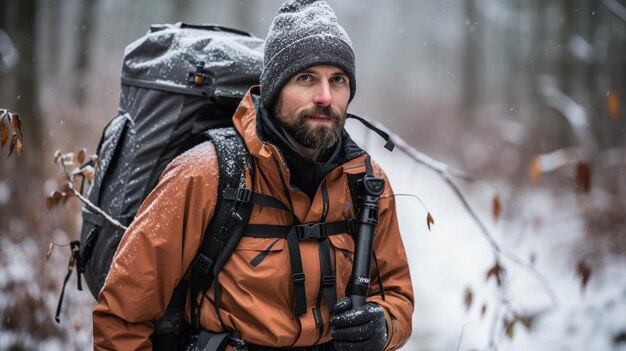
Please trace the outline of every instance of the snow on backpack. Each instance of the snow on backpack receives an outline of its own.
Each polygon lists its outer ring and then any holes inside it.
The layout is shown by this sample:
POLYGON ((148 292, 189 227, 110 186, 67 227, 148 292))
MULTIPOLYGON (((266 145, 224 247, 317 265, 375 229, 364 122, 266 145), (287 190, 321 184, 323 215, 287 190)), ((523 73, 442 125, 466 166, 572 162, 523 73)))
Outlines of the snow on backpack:
MULTIPOLYGON (((127 46, 123 59, 119 113, 104 129, 97 151, 100 161, 88 191, 90 201, 126 227, 131 223, 140 205, 155 186, 163 170, 173 158, 203 141, 210 140, 216 145, 220 176, 220 195, 225 187, 240 188, 244 179, 244 163, 252 170, 250 157, 241 138, 232 126, 232 116, 238 104, 250 87, 258 83, 262 67, 264 41, 245 32, 216 25, 196 25, 178 23, 152 25, 147 34, 127 46)), ((78 257, 79 290, 81 273, 95 299, 104 284, 114 254, 125 231, 84 205, 82 211, 83 219, 78 257)), ((247 221, 245 209, 240 209, 238 203, 219 197, 214 222, 223 221, 236 210, 247 221)), ((172 320, 164 323, 155 322, 155 334, 172 327, 172 320)), ((57 322, 63 296, 62 292, 57 311, 57 322)), ((179 287, 179 294, 184 294, 186 287, 179 287)), ((207 230, 214 226, 220 226, 224 223, 212 223, 207 230)), ((175 330, 182 321, 176 321, 175 330)))

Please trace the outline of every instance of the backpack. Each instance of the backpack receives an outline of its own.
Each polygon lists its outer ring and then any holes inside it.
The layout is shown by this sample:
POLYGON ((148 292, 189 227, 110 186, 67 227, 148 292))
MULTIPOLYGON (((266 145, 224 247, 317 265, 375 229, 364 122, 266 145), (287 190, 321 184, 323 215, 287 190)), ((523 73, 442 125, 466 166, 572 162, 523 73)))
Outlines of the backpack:
MULTIPOLYGON (((253 170, 250 157, 241 138, 232 126, 232 117, 238 104, 250 87, 258 83, 262 66, 264 41, 245 32, 216 25, 197 25, 179 23, 152 25, 147 34, 127 46, 123 58, 119 112, 104 129, 97 150, 100 162, 87 192, 88 200, 126 227, 131 223, 140 205, 157 183, 160 175, 171 160, 188 149, 206 140, 212 141, 216 148, 219 167, 219 198, 213 219, 204 236, 204 240, 224 240, 218 247, 222 250, 232 233, 219 233, 211 228, 223 228, 234 212, 242 223, 247 223, 251 205, 242 205, 235 199, 222 199, 221 193, 227 188, 241 188, 245 179, 244 169, 253 170)), ((112 224, 87 206, 82 209, 82 224, 80 240, 72 243, 72 249, 76 251, 78 278, 78 288, 82 290, 80 277, 83 276, 92 295, 96 298, 104 283, 114 254, 124 233, 123 229, 112 224)), ((182 311, 187 287, 185 283, 177 287, 163 322, 155 322, 155 336, 179 332, 182 322, 182 311)), ((57 323, 59 316, 68 272, 57 309, 57 323)), ((215 259, 223 252, 215 251, 204 255, 215 259)))

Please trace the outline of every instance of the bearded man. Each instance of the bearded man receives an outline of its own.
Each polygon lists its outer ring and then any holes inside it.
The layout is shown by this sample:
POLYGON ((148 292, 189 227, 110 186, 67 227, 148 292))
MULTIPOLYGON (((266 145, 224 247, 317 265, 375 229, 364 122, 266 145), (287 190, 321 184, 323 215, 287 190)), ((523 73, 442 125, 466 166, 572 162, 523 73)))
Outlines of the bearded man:
MULTIPOLYGON (((323 1, 291 1, 282 6, 270 27, 266 42, 264 65, 259 86, 251 88, 238 107, 232 120, 254 162, 254 179, 247 179, 256 193, 275 198, 283 205, 283 209, 255 204, 247 224, 258 229, 255 233, 244 235, 220 273, 221 301, 216 309, 213 288, 188 298, 207 302, 199 307, 200 328, 210 333, 235 332, 248 351, 293 350, 396 350, 410 337, 413 306, 413 293, 407 260, 398 227, 393 193, 384 173, 352 140, 344 128, 348 106, 356 92, 355 57, 350 39, 338 22, 333 10, 323 1), (354 231, 335 223, 348 223, 358 215, 349 180, 350 175, 362 174, 368 170, 388 183, 379 201, 379 216, 373 243, 372 278, 365 305, 357 307, 347 298, 355 249, 354 231), (313 237, 282 237, 262 228, 297 226, 325 228, 313 237)), ((154 192, 149 195, 120 244, 94 314, 94 342, 97 349, 137 350, 151 348, 152 322, 163 314, 176 283, 185 278, 216 206, 218 185, 216 152, 212 143, 206 142, 179 156, 166 168, 154 192)))

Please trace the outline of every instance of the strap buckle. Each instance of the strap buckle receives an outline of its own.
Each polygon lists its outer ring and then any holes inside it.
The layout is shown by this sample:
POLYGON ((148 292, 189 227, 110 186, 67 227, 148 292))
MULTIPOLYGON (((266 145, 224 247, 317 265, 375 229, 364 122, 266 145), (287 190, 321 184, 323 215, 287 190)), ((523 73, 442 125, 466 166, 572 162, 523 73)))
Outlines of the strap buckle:
POLYGON ((210 258, 205 255, 201 254, 199 254, 196 259, 193 265, 193 269, 204 276, 208 273, 213 263, 213 262, 210 258))
POLYGON ((325 223, 321 223, 307 223, 296 225, 296 232, 299 240, 320 240, 328 237, 325 223))
POLYGON ((305 282, 305 274, 303 273, 294 273, 292 275, 294 286, 303 286, 305 282))
POLYGON ((245 203, 250 202, 253 192, 250 190, 246 188, 238 188, 235 195, 235 200, 239 202, 243 202, 245 203))

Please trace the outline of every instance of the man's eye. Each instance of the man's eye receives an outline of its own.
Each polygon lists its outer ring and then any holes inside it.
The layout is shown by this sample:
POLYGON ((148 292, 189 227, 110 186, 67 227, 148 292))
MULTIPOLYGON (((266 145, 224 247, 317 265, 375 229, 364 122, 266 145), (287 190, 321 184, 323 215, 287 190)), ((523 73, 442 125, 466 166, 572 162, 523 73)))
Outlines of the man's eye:
POLYGON ((335 76, 331 78, 332 82, 335 83, 345 83, 345 78, 341 76, 335 76))
POLYGON ((297 77, 298 81, 305 82, 311 81, 312 79, 312 77, 311 76, 307 74, 304 74, 297 77))

